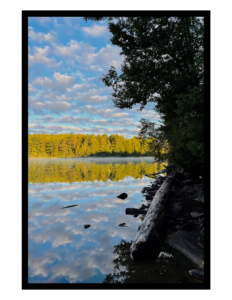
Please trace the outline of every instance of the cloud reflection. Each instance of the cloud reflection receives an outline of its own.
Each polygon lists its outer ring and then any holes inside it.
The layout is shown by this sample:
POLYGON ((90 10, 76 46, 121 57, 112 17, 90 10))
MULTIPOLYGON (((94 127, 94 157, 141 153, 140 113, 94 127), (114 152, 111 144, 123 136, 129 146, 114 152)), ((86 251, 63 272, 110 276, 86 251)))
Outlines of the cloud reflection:
POLYGON ((131 216, 125 215, 125 208, 130 207, 140 207, 142 198, 141 187, 149 184, 149 178, 143 178, 142 180, 129 177, 118 182, 114 181, 87 183, 79 183, 75 182, 71 185, 66 183, 47 183, 43 186, 41 185, 38 193, 35 186, 29 184, 29 272, 30 282, 57 282, 60 280, 71 282, 81 282, 102 276, 113 271, 113 267, 112 262, 113 258, 112 251, 114 245, 118 243, 123 239, 130 241, 134 238, 137 232, 139 219, 131 216), (68 208, 64 210, 60 209, 68 201, 79 205, 76 207, 68 208), (123 190, 130 196, 124 200, 118 199, 117 195, 123 190), (124 221, 128 227, 123 227, 117 226, 124 221), (84 229, 83 224, 88 224, 92 225, 88 229, 84 229))

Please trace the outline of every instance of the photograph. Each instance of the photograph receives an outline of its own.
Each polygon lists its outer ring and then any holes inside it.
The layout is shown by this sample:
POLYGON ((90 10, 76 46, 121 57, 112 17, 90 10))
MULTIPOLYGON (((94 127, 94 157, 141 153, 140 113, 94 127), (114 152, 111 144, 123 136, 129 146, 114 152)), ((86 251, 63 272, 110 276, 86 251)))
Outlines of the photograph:
POLYGON ((210 111, 210 11, 26 11, 22 12, 22 125, 23 145, 22 258, 22 289, 210 289, 210 156, 209 145, 210 133, 208 120, 210 111))

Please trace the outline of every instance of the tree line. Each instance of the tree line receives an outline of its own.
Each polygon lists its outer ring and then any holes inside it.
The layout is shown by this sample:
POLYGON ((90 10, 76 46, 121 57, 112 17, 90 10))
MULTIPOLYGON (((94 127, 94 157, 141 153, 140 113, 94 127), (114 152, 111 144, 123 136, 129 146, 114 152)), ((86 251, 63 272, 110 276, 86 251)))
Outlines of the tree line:
POLYGON ((35 160, 30 160, 28 168, 28 182, 34 183, 40 183, 42 184, 50 182, 68 182, 72 184, 74 182, 94 182, 95 180, 100 181, 106 182, 109 180, 119 182, 117 181, 125 179, 125 177, 130 176, 136 179, 142 179, 144 175, 149 175, 155 173, 164 168, 163 166, 157 164, 150 164, 145 162, 135 163, 104 163, 86 162, 74 160, 61 160, 63 161, 53 160, 48 162, 43 160, 39 161, 35 160))
POLYGON ((106 134, 101 135, 75 134, 72 133, 68 134, 28 134, 28 158, 58 158, 62 157, 64 158, 94 156, 151 156, 152 152, 150 151, 149 146, 153 139, 143 139, 138 137, 128 138, 115 134, 109 136, 106 134))

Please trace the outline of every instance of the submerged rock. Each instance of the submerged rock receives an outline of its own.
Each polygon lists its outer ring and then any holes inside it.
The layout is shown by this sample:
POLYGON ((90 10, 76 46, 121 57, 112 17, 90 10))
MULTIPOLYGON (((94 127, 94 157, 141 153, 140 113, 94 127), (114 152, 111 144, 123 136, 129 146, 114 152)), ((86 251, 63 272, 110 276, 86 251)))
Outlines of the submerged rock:
POLYGON ((84 224, 83 227, 86 229, 92 226, 88 224, 84 224))
POLYGON ((125 223, 120 223, 122 224, 117 225, 121 227, 128 227, 124 225, 126 225, 126 223, 125 223))
POLYGON ((127 198, 129 196, 125 193, 123 193, 118 196, 116 197, 122 199, 123 200, 127 198))
POLYGON ((73 207, 77 206, 79 205, 69 205, 71 206, 62 207, 61 209, 73 207))

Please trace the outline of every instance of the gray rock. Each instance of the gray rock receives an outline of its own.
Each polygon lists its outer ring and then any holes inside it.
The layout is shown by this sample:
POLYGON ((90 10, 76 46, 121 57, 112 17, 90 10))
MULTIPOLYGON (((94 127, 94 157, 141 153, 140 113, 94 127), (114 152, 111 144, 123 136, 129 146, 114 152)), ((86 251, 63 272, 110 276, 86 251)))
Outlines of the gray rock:
POLYGON ((192 212, 191 211, 190 216, 193 218, 198 218, 204 216, 204 213, 192 212))
POLYGON ((200 280, 204 280, 204 269, 202 268, 197 269, 189 270, 190 277, 191 276, 195 278, 200 280))
POLYGON ((204 236, 200 233, 201 229, 199 226, 195 226, 194 224, 190 223, 186 223, 177 231, 173 233, 168 237, 166 241, 167 243, 168 244, 182 253, 187 257, 200 268, 202 268, 202 261, 204 261, 204 236))

